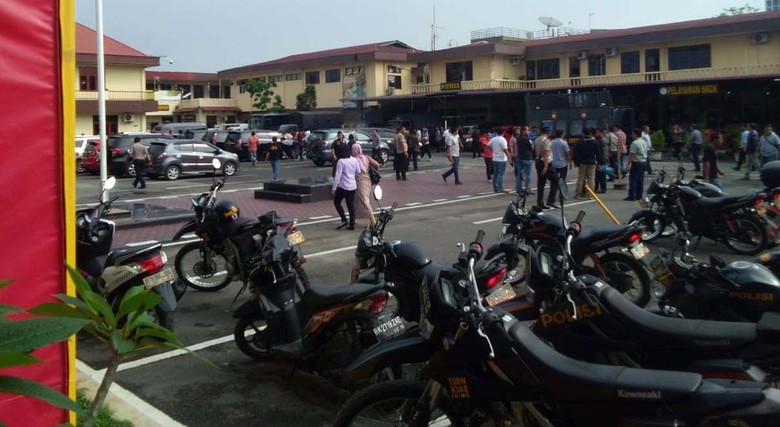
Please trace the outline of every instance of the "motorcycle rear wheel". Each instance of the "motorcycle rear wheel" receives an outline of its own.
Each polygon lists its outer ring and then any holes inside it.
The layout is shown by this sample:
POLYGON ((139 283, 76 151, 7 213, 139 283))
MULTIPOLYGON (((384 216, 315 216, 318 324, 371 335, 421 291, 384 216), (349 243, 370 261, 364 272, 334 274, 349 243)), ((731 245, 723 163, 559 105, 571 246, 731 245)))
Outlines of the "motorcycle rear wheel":
POLYGON ((599 261, 606 273, 608 284, 611 274, 615 276, 627 274, 633 276, 631 279, 630 288, 625 289, 610 283, 610 285, 617 288, 628 300, 640 307, 644 307, 650 301, 650 286, 651 280, 648 272, 641 263, 628 255, 618 252, 610 252, 599 257, 599 261))
POLYGON ((201 253, 201 246, 207 250, 211 250, 200 242, 194 242, 183 246, 177 254, 175 260, 175 269, 178 276, 189 286, 200 291, 209 292, 215 292, 225 287, 233 281, 233 275, 228 272, 227 267, 227 260, 219 254, 213 253, 211 261, 208 265, 203 261, 203 257, 201 253))
MULTIPOLYGON (((334 427, 389 425, 397 426, 404 425, 409 425, 409 414, 424 392, 425 385, 419 382, 401 381, 393 381, 375 385, 367 388, 356 394, 345 403, 339 411, 333 424, 334 427)), ((441 398, 433 413, 429 418, 428 425, 447 426, 461 426, 466 424, 456 416, 456 412, 448 399, 441 398)))
POLYGON ((733 251, 742 255, 756 255, 768 247, 768 234, 765 226, 756 217, 744 215, 739 215, 733 219, 734 227, 734 232, 726 237, 724 243, 733 251))
POLYGON ((637 223, 644 226, 645 230, 642 234, 642 241, 649 242, 656 240, 662 236, 666 236, 665 230, 666 226, 665 220, 662 216, 655 215, 651 216, 647 216, 637 220, 637 223))

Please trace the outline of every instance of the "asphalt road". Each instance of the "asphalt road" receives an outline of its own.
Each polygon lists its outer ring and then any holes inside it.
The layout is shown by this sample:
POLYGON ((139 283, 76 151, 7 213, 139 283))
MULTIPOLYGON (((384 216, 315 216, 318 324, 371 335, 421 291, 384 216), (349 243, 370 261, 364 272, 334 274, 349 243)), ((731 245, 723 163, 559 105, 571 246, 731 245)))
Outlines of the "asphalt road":
MULTIPOLYGON (((176 334, 187 347, 202 344, 199 354, 211 360, 215 366, 209 366, 189 355, 170 356, 155 360, 146 358, 122 365, 117 382, 184 425, 195 426, 231 425, 252 426, 325 426, 348 395, 315 375, 297 371, 292 377, 290 366, 282 363, 255 361, 241 353, 231 340, 234 322, 229 306, 241 284, 234 283, 219 292, 205 293, 189 290, 182 299, 176 315, 176 334)), ((427 199, 401 207, 385 232, 387 238, 420 241, 433 259, 443 263, 455 261, 457 254, 456 243, 471 241, 479 228, 487 231, 485 242, 493 242, 500 229, 500 218, 512 195, 500 194, 484 194, 443 203, 433 203, 437 198, 436 190, 432 189, 427 199)), ((353 250, 359 231, 335 231, 335 221, 323 221, 301 227, 306 239, 302 246, 308 260, 304 267, 312 282, 342 286, 347 283, 353 250)), ((192 177, 173 182, 157 181, 148 186, 141 198, 184 197, 202 191, 212 180, 208 177, 192 177)), ((566 205, 566 215, 573 218, 580 209, 586 212, 584 224, 588 226, 610 223, 609 219, 595 201, 570 201, 566 205)), ((247 189, 259 187, 262 180, 270 178, 270 168, 264 164, 255 168, 242 163, 242 171, 230 183, 247 189)), ((78 358, 97 370, 106 364, 99 343, 88 337, 79 337, 78 358)), ((618 218, 625 220, 638 208, 635 202, 622 202, 627 190, 612 190, 612 184, 603 199, 618 218)), ((284 176, 302 176, 329 175, 330 167, 316 168, 309 162, 288 162, 283 163, 282 172, 284 176)), ((99 183, 95 177, 85 176, 78 178, 78 203, 89 203, 94 199, 99 183)), ((721 254, 728 260, 739 259, 723 246, 704 241, 694 253, 701 259, 706 259, 711 252, 721 254)), ((759 186, 758 181, 739 181, 736 176, 726 176, 727 192, 736 194, 759 186)), ((483 161, 464 157, 464 166, 478 170, 483 161)), ((421 170, 440 171, 443 163, 421 163, 421 170)), ((116 191, 131 192, 130 180, 120 180, 116 191)), ((179 246, 173 245, 165 248, 171 265, 179 246)), ((671 163, 655 163, 654 168, 675 169, 671 163)), ((245 295, 238 298, 234 308, 246 299, 245 295)), ((508 177, 507 187, 513 185, 513 178, 508 177)), ((388 198, 381 203, 390 204, 394 199, 388 198)), ((669 248, 672 242, 660 242, 669 248)), ((485 182, 484 191, 491 190, 485 182)))

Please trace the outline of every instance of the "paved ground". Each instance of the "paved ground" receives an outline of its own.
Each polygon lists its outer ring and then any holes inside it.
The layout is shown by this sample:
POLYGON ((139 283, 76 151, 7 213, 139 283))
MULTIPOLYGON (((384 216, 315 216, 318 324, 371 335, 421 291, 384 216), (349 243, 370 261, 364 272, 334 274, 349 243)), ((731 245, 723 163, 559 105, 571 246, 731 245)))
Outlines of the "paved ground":
MULTIPOLYGON (((232 342, 233 320, 228 306, 240 286, 235 283, 216 293, 188 292, 181 301, 177 316, 176 332, 184 344, 213 361, 216 366, 210 367, 190 356, 166 353, 152 359, 152 353, 122 366, 118 383, 147 404, 157 408, 178 422, 195 426, 230 425, 286 426, 290 425, 313 426, 325 425, 348 395, 315 375, 299 372, 290 379, 290 367, 284 363, 254 361, 242 354, 232 342)), ((492 193, 480 159, 464 158, 463 186, 442 183, 440 175, 444 165, 440 157, 438 162, 425 164, 419 173, 409 174, 409 181, 397 181, 386 171, 382 184, 385 191, 384 204, 399 202, 400 210, 385 232, 388 239, 414 240, 421 243, 433 259, 442 262, 453 262, 458 253, 454 243, 472 240, 477 228, 487 231, 486 242, 494 239, 499 230, 501 216, 512 195, 492 193)), ((349 271, 349 265, 358 231, 335 231, 335 212, 330 201, 302 205, 256 200, 248 186, 260 181, 267 167, 262 166, 256 171, 244 171, 227 185, 222 198, 230 198, 238 203, 244 215, 257 215, 273 208, 282 215, 300 218, 306 238, 303 248, 308 260, 305 267, 313 283, 345 284, 349 271)), ((163 224, 149 227, 119 229, 116 244, 156 239, 167 240, 180 224, 163 224)), ((92 369, 99 370, 105 366, 105 359, 97 342, 81 336, 77 356, 92 369)), ((625 190, 612 190, 612 184, 603 199, 619 219, 625 220, 638 208, 635 202, 624 202, 625 190)), ((573 217, 580 208, 587 213, 585 225, 607 224, 607 217, 594 201, 569 201, 566 214, 573 217)), ((725 177, 729 192, 737 193, 759 186, 757 181, 739 181, 737 175, 725 177)), ((737 259, 724 247, 703 241, 696 254, 702 259, 712 252, 722 253, 729 259, 737 259)), ((209 178, 196 178, 175 182, 176 186, 192 186, 179 191, 202 191, 208 188, 209 178)), ((147 200, 151 203, 187 209, 189 195, 181 194, 177 198, 147 200)), ((155 186, 171 186, 170 182, 157 181, 149 184, 153 197, 163 197, 174 189, 154 190, 155 186)), ((123 179, 115 192, 125 199, 133 196, 129 182, 123 179)), ((88 200, 89 188, 94 178, 79 179, 80 192, 88 200)), ((317 172, 326 176, 331 169, 301 165, 301 173, 317 172)), ((166 246, 170 261, 175 256, 178 246, 166 246)), ((664 167, 671 172, 676 166, 671 163, 657 163, 654 168, 664 167)), ((506 186, 512 186, 514 181, 508 175, 506 186)))

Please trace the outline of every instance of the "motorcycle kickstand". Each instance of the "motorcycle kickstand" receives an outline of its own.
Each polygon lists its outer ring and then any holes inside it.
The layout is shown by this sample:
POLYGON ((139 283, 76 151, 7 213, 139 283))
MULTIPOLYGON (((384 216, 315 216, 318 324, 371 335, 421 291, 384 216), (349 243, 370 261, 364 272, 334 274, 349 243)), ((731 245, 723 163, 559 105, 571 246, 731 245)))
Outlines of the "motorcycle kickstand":
POLYGON ((237 293, 229 305, 226 310, 226 312, 230 312, 232 308, 233 305, 239 297, 240 296, 244 293, 248 286, 248 282, 244 282, 242 286, 237 293))

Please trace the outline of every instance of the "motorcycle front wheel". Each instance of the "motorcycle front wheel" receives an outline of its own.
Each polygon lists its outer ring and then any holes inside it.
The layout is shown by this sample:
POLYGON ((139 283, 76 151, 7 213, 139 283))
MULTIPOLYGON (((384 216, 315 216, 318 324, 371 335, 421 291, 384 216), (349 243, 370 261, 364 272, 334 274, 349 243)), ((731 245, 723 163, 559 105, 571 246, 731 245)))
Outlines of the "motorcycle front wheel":
POLYGON ((204 259, 204 251, 211 251, 211 249, 199 242, 194 242, 183 246, 176 256, 175 261, 175 269, 178 276, 189 286, 200 291, 211 292, 217 291, 225 287, 232 282, 233 276, 229 273, 227 268, 228 262, 223 256, 212 251, 210 255, 210 261, 207 263, 204 259))
POLYGON ((736 253, 743 255, 755 255, 768 247, 768 235, 765 225, 757 218, 752 216, 740 215, 733 219, 733 232, 728 234, 725 239, 726 246, 736 253))
POLYGON ((269 335, 268 325, 264 317, 261 313, 255 313, 239 319, 234 329, 234 339, 238 348, 245 354, 254 359, 262 359, 269 356, 272 346, 269 335))
MULTIPOLYGON (((411 417, 418 402, 424 391, 425 385, 419 382, 401 381, 394 381, 377 384, 367 388, 356 394, 345 403, 339 411, 333 424, 334 427, 360 426, 402 426, 411 424, 411 417)), ((465 425, 457 416, 448 399, 440 398, 437 406, 424 425, 447 426, 460 426, 465 425)))
POLYGON ((650 301, 650 284, 651 280, 649 274, 642 264, 630 256, 623 253, 615 252, 611 252, 599 257, 599 261, 606 274, 607 283, 617 289, 630 301, 640 307, 644 307, 650 301))

